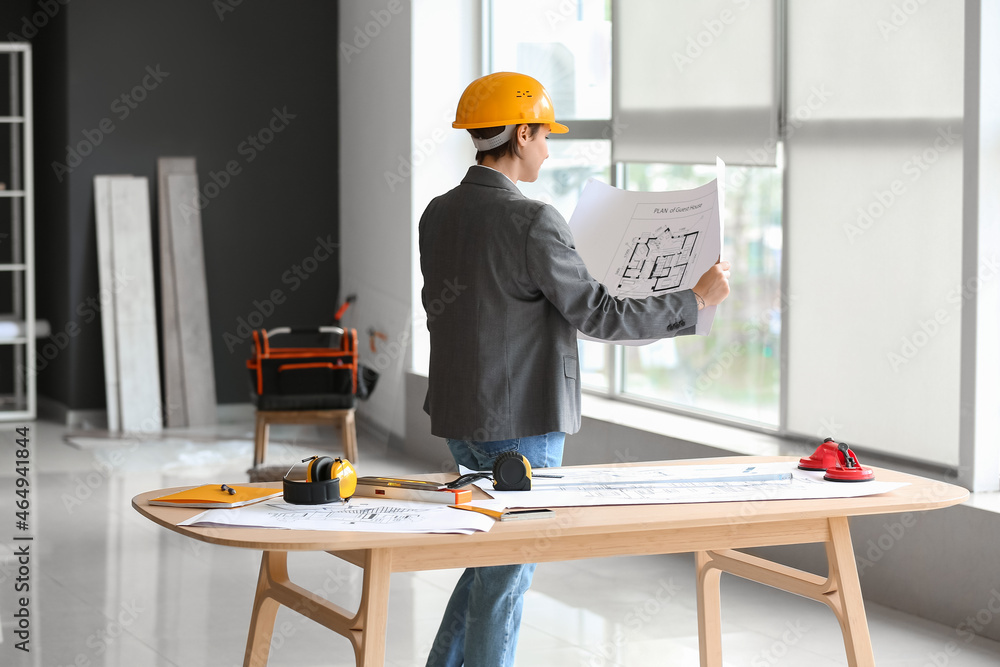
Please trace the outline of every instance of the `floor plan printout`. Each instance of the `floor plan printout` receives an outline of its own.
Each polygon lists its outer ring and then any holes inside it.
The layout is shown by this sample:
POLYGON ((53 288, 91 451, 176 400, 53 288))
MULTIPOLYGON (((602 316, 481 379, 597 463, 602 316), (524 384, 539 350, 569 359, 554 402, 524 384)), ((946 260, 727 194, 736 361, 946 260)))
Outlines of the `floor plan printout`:
POLYGON ((192 526, 219 526, 362 532, 454 533, 468 534, 490 530, 495 520, 487 516, 453 509, 445 505, 398 500, 359 498, 352 498, 347 504, 331 503, 319 505, 295 505, 276 500, 238 508, 208 510, 180 524, 192 526))
POLYGON ((591 506, 818 499, 855 497, 885 493, 906 485, 902 483, 873 481, 860 483, 842 483, 823 480, 824 471, 801 471, 794 462, 769 462, 749 467, 730 464, 569 468, 547 468, 544 473, 563 475, 559 478, 533 478, 531 491, 497 492, 487 480, 475 483, 493 498, 496 504, 511 508, 591 506))
MULTIPOLYGON (((644 298, 692 288, 698 280, 721 256, 724 207, 724 164, 719 160, 717 164, 718 179, 692 190, 665 192, 636 192, 622 190, 592 179, 586 185, 570 221, 578 251, 591 274, 608 288, 613 296, 620 298, 644 298)), ((711 331, 716 307, 711 306, 699 311, 695 334, 706 335, 711 331)), ((654 341, 615 341, 620 343, 646 344, 654 341)))

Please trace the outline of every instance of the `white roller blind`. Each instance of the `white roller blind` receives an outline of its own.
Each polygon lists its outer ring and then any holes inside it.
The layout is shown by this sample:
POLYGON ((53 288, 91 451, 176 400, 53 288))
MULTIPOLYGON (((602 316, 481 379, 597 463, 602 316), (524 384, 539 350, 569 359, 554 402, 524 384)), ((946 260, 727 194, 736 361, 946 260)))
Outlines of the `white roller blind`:
POLYGON ((940 2, 849 0, 811 0, 788 3, 788 41, 789 107, 792 114, 806 102, 812 88, 822 86, 828 91, 823 104, 810 109, 809 120, 949 118, 961 117, 963 110, 964 48, 963 29, 964 14, 962 0, 944 0, 940 2))
POLYGON ((790 122, 787 139, 786 228, 788 325, 787 428, 792 432, 813 436, 832 436, 851 445, 945 465, 958 465, 960 353, 962 207, 963 12, 961 2, 914 3, 828 0, 788 4, 788 91, 790 122), (817 90, 825 91, 822 99, 808 97, 817 90))
POLYGON ((624 162, 669 162, 714 164, 716 154, 730 164, 774 164, 777 128, 776 93, 776 23, 774 1, 725 0, 685 1, 624 0, 616 5, 614 32, 616 98, 614 106, 616 135, 613 159, 624 162))

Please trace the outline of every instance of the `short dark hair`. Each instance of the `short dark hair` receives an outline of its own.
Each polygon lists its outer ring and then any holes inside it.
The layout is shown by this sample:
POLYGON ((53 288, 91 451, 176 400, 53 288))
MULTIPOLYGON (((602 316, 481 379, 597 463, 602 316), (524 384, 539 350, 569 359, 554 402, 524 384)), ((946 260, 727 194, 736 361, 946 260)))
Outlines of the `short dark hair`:
MULTIPOLYGON (((509 153, 513 154, 516 157, 520 157, 519 148, 517 142, 516 128, 515 133, 509 141, 494 148, 486 151, 479 150, 476 154, 476 164, 482 164, 484 158, 488 156, 495 160, 501 159, 509 153)), ((506 126, 497 126, 493 127, 468 129, 468 131, 474 138, 481 139, 488 139, 497 136, 504 130, 506 126)), ((532 137, 536 135, 542 123, 528 123, 529 132, 532 137)))

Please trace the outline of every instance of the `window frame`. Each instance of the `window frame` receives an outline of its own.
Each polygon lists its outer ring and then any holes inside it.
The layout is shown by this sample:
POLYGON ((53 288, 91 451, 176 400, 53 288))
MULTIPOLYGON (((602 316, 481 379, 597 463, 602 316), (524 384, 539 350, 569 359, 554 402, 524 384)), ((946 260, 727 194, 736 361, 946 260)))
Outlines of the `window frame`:
MULTIPOLYGON (((1000 68, 983 54, 995 53, 996 49, 987 45, 984 35, 992 21, 1000 17, 997 10, 984 7, 981 1, 966 2, 964 46, 967 85, 964 92, 965 122, 976 126, 976 132, 967 131, 964 162, 964 199, 962 216, 963 244, 962 280, 975 276, 978 261, 988 250, 980 245, 995 240, 996 234, 988 229, 989 222, 981 219, 978 208, 984 200, 983 179, 996 172, 999 163, 980 156, 979 137, 996 131, 1000 124, 997 113, 987 111, 983 86, 989 81, 1000 80, 1000 68), (977 123, 987 125, 981 131, 977 123)), ((980 297, 962 315, 961 403, 975 405, 974 410, 963 412, 959 434, 959 465, 951 470, 959 483, 973 490, 994 490, 1000 486, 1000 455, 996 446, 983 442, 981 432, 1000 420, 985 414, 986 398, 976 380, 978 353, 1000 319, 1000 314, 980 297), (990 306, 989 312, 976 315, 975 310, 990 306)), ((696 408, 624 394, 624 347, 607 345, 605 364, 606 389, 583 387, 585 393, 668 412, 798 440, 811 439, 811 434, 788 432, 789 340, 789 310, 781 305, 779 413, 778 424, 773 427, 713 413, 704 413, 696 408)), ((784 139, 789 136, 787 55, 788 51, 787 18, 788 0, 776 0, 776 109, 778 121, 777 163, 782 184, 781 227, 783 240, 788 239, 788 169, 784 157, 784 139)), ((574 139, 598 139, 615 141, 615 103, 618 82, 611 69, 612 118, 605 120, 566 121, 574 139)), ((481 37, 483 74, 492 71, 492 0, 481 0, 481 37)), ((788 252, 782 252, 779 287, 782 294, 790 294, 788 252)), ((611 161, 611 185, 623 183, 624 163, 611 161)), ((611 23, 615 23, 620 8, 617 0, 610 0, 611 23)), ((612 37, 611 56, 614 63, 618 53, 617 41, 612 37)), ((911 462, 902 451, 890 455, 911 462)), ((994 358, 988 356, 986 362, 995 370, 994 358)))
MULTIPOLYGON (((590 384, 581 388, 584 393, 682 415, 697 417, 704 420, 770 434, 783 434, 785 430, 786 403, 785 398, 786 364, 782 361, 778 403, 778 423, 773 426, 732 415, 708 411, 692 406, 627 393, 625 389, 625 347, 618 344, 605 344, 605 390, 590 384)), ((569 120, 560 121, 570 129, 566 135, 550 135, 549 140, 555 142, 563 140, 602 140, 611 142, 614 156, 613 145, 617 132, 614 116, 614 104, 618 91, 612 67, 611 85, 612 117, 607 119, 569 120)), ((776 110, 779 123, 779 137, 783 136, 784 110, 784 49, 786 41, 784 37, 784 1, 777 0, 776 12, 778 41, 776 60, 777 65, 776 110)), ((492 21, 494 6, 493 0, 482 0, 482 52, 483 74, 494 71, 492 21)), ((626 163, 612 159, 610 166, 611 185, 620 188, 625 181, 626 163)), ((781 359, 785 359, 785 309, 781 311, 782 334, 779 342, 781 359)), ((783 148, 780 140, 776 149, 783 192, 785 187, 786 174, 780 159, 783 148)), ((782 292, 786 287, 785 258, 783 253, 780 280, 782 292)), ((611 0, 611 20, 613 25, 618 11, 618 2, 611 0)), ((617 55, 616 42, 612 36, 611 55, 613 62, 617 55)), ((782 235, 785 235, 785 216, 782 208, 782 235)))

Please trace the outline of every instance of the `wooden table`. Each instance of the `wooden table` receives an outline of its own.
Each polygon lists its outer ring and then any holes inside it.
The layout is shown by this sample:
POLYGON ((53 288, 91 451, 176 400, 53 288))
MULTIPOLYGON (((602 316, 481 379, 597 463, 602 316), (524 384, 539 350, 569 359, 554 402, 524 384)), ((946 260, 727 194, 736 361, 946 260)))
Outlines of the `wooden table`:
MULTIPOLYGON (((384 664, 390 573, 397 572, 618 556, 695 552, 701 666, 721 667, 720 575, 726 572, 822 602, 833 610, 841 626, 850 667, 875 665, 848 524, 849 516, 928 510, 955 505, 967 499, 969 493, 961 487, 878 468, 875 476, 882 481, 906 481, 909 485, 882 495, 843 499, 560 508, 547 520, 497 523, 489 532, 471 535, 437 534, 366 533, 177 526, 201 510, 150 506, 147 500, 176 489, 158 490, 136 496, 131 504, 144 516, 169 529, 204 542, 263 551, 243 666, 266 664, 278 605, 289 607, 352 641, 358 667, 372 667, 384 664), (292 583, 287 576, 288 551, 324 551, 364 569, 362 595, 358 610, 353 613, 292 583), (822 577, 740 552, 734 549, 824 542, 829 565, 828 577, 822 577)), ((699 462, 748 464, 792 459, 785 457, 730 457, 699 462)), ((663 462, 665 466, 697 462, 687 460, 663 462)), ((451 479, 446 475, 425 475, 426 479, 451 479)))

